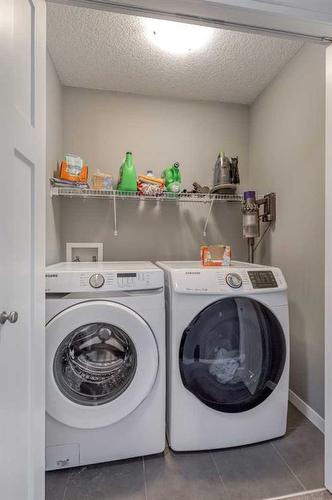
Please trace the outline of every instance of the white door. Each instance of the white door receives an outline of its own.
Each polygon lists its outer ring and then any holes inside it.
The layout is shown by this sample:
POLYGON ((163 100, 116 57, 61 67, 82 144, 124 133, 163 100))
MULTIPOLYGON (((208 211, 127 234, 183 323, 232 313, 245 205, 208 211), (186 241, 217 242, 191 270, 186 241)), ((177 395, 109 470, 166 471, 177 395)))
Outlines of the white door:
POLYGON ((6 316, 2 314, 3 322, 0 326, 0 474, 1 498, 8 500, 42 500, 44 496, 44 296, 44 231, 45 107, 45 32, 46 28, 44 0, 0 0, 0 156, 1 160, 0 173, 0 312, 12 313, 17 311, 18 319, 13 313, 5 322, 6 316))
POLYGON ((332 45, 326 50, 326 195, 326 201, 325 205, 326 209, 325 218, 325 345, 326 349, 325 356, 325 483, 327 488, 332 492, 332 311, 331 307, 332 299, 332 198, 331 194, 332 186, 332 146, 331 142, 332 130, 332 45))

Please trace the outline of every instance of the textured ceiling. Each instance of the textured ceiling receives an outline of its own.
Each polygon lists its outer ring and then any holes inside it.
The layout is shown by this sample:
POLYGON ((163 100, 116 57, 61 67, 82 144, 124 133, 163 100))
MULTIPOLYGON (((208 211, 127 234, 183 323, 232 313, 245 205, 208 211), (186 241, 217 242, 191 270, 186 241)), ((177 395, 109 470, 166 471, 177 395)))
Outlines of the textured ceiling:
POLYGON ((207 45, 202 49, 182 55, 177 55, 166 53, 156 46, 146 37, 145 19, 132 16, 64 5, 48 3, 48 47, 62 83, 69 86, 119 91, 149 95, 204 100, 212 100, 248 104, 252 103, 283 66, 302 46, 301 42, 259 35, 210 28, 212 35, 207 45))

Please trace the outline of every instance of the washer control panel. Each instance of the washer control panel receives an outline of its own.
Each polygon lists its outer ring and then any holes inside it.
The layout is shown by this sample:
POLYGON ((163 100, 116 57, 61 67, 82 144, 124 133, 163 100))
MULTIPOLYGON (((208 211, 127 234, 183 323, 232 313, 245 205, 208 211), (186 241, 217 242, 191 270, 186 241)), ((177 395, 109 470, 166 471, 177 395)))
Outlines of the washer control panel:
POLYGON ((155 277, 154 273, 148 272, 113 272, 115 273, 104 272, 103 274, 99 273, 92 274, 86 273, 80 273, 80 288, 86 289, 87 288, 115 290, 144 289, 154 287, 155 277))
POLYGON ((149 287, 151 283, 151 273, 147 272, 136 273, 132 272, 122 272, 116 274, 116 281, 118 288, 123 288, 123 289, 136 287, 142 284, 149 287))
POLYGON ((237 289, 241 287, 242 285, 242 279, 240 275, 236 273, 230 273, 228 274, 227 274, 225 279, 227 284, 232 288, 237 289))
POLYGON ((164 280, 163 271, 158 269, 154 270, 144 270, 132 272, 100 270, 102 272, 95 272, 87 270, 76 272, 46 272, 46 292, 58 293, 75 292, 88 292, 93 290, 102 292, 109 291, 135 291, 160 288, 164 286, 164 280))
POLYGON ((260 271, 256 270, 254 271, 248 271, 248 275, 252 285, 254 289, 271 288, 278 288, 278 284, 274 275, 272 271, 268 270, 264 270, 260 271))

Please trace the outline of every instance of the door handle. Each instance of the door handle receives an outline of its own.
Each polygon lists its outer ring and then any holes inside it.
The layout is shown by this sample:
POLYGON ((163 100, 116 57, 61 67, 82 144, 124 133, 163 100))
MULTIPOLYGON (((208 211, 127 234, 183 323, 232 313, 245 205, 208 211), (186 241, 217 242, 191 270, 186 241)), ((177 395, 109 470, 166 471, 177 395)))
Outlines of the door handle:
POLYGON ((18 318, 18 313, 15 311, 8 313, 4 311, 0 314, 0 324, 2 325, 6 323, 6 321, 8 321, 12 324, 17 322, 18 318))

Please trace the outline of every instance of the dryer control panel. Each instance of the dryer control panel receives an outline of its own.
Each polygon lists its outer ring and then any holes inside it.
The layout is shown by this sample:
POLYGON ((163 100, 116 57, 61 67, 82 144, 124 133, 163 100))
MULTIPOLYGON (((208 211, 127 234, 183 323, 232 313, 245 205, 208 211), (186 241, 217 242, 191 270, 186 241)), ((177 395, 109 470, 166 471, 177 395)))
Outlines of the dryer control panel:
POLYGON ((275 277, 273 272, 268 270, 265 270, 261 271, 248 271, 249 278, 254 289, 271 288, 278 288, 278 284, 275 277))
POLYGON ((229 295, 240 295, 244 293, 256 293, 275 292, 287 290, 287 285, 284 277, 280 269, 276 268, 255 268, 254 266, 250 268, 239 268, 231 266, 211 269, 204 268, 185 270, 172 270, 172 281, 174 290, 178 293, 188 293, 213 294, 226 293, 229 295))

